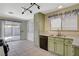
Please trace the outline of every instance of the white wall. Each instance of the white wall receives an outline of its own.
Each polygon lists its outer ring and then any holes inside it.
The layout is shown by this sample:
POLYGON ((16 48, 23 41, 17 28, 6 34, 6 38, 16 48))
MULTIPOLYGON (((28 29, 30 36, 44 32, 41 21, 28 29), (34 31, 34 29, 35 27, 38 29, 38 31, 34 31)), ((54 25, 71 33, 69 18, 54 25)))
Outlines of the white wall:
POLYGON ((27 40, 34 41, 34 21, 35 20, 31 19, 27 22, 27 40))
POLYGON ((0 38, 2 35, 2 21, 0 19, 0 38))
POLYGON ((27 40, 25 39, 32 41, 34 41, 34 21, 35 20, 31 19, 27 21, 23 21, 21 24, 20 30, 21 32, 21 40, 24 39, 22 40, 27 40))
POLYGON ((23 21, 20 26, 20 33, 21 37, 19 38, 22 40, 26 40, 27 38, 27 21, 23 21))
POLYGON ((0 38, 4 39, 4 21, 0 20, 0 38))

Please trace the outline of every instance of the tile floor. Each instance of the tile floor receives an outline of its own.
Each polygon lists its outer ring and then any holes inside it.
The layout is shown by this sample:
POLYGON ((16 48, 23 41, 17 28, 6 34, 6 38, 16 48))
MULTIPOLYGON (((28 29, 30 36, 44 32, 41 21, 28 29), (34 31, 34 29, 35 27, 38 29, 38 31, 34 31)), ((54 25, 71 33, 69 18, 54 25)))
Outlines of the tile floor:
POLYGON ((32 42, 28 40, 18 40, 20 41, 8 42, 10 49, 9 53, 7 54, 10 56, 51 56, 52 54, 47 51, 44 50, 40 48, 35 47, 33 42, 32 42))

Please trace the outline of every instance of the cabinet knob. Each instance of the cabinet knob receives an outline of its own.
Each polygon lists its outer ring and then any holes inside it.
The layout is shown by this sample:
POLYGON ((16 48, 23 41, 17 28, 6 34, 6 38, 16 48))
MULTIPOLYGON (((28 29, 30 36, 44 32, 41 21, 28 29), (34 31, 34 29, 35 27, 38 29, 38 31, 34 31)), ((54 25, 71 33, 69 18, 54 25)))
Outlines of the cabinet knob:
POLYGON ((64 45, 67 46, 69 45, 64 45))
POLYGON ((56 44, 56 42, 53 43, 56 44))

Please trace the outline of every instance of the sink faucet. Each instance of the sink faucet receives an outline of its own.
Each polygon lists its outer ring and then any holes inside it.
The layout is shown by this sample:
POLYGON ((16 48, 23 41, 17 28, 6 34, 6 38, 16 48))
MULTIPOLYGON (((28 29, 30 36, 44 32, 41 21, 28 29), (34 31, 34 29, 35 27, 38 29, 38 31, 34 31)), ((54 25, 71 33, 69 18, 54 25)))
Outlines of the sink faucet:
POLYGON ((58 32, 57 36, 61 36, 61 33, 58 28, 57 32, 58 32))
POLYGON ((57 36, 61 36, 66 37, 65 35, 61 34, 61 32, 58 28, 57 32, 58 30, 57 36))

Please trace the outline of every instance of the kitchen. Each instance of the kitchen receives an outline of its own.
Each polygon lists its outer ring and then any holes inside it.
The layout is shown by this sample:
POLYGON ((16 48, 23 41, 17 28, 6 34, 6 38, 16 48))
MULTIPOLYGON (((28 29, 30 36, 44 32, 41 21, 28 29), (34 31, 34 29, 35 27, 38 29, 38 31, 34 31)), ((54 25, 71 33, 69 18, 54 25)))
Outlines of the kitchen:
POLYGON ((35 14, 34 16, 34 20, 35 24, 34 22, 35 28, 34 27, 35 31, 34 29, 35 32, 35 38, 34 43, 35 41, 36 46, 48 51, 57 55, 66 56, 79 56, 79 52, 78 54, 79 50, 79 4, 74 4, 76 5, 73 5, 69 7, 63 8, 63 6, 61 5, 58 10, 48 13, 44 14, 40 12, 35 14))

